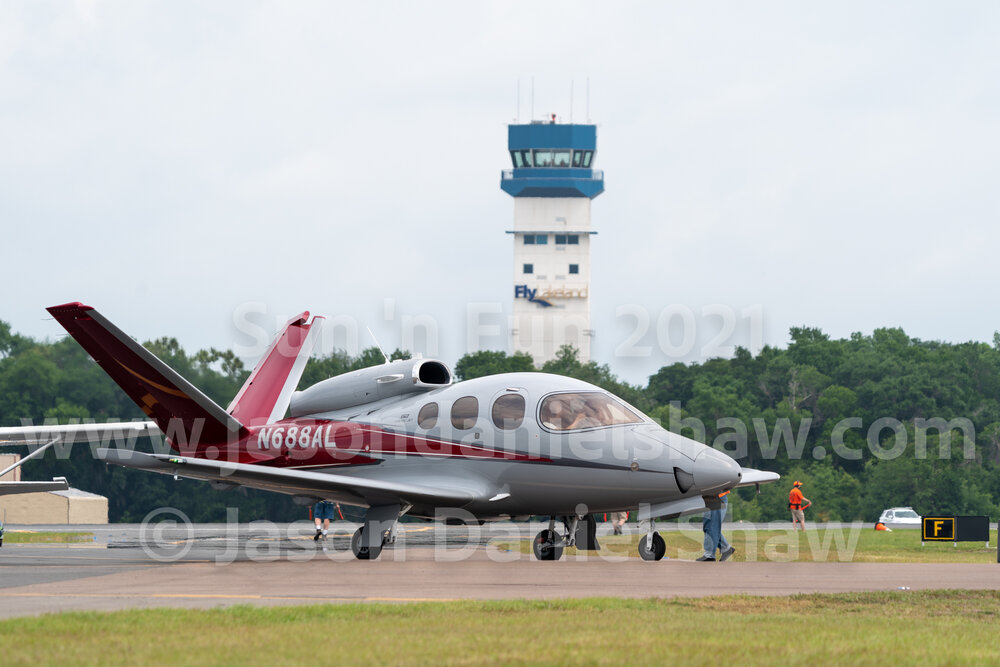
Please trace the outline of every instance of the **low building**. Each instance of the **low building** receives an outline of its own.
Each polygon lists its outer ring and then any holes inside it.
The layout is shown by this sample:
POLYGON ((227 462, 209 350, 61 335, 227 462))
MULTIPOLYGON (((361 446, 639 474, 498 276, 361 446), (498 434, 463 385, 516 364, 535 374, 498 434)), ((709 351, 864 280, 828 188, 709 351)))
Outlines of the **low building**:
MULTIPOLYGON (((60 491, 0 495, 0 519, 9 524, 35 525, 46 524, 108 524, 108 499, 103 496, 71 488, 66 490, 60 491)), ((15 463, 21 458, 18 454, 1 454, 0 459, 0 471, 15 463)), ((16 468, 0 479, 0 481, 21 481, 20 468, 16 468)))

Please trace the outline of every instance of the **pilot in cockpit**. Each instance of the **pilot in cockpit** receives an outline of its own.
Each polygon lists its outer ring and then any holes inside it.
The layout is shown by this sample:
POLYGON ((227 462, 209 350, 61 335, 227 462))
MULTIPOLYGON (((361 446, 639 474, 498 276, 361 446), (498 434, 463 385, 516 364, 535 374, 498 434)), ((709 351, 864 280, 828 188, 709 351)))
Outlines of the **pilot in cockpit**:
POLYGON ((546 402, 543 406, 543 411, 541 417, 542 424, 547 428, 555 430, 565 430, 569 421, 569 410, 565 403, 562 399, 554 399, 546 402))
POLYGON ((569 399, 569 403, 560 398, 547 401, 543 407, 542 422, 543 426, 555 430, 572 430, 600 426, 603 422, 593 406, 579 398, 569 399))

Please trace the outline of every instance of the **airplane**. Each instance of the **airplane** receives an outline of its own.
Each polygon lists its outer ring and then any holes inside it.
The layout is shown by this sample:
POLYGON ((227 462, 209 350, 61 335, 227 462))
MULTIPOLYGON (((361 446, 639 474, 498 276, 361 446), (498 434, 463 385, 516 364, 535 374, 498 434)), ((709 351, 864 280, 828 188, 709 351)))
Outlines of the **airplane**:
POLYGON ((432 520, 458 510, 480 522, 547 515, 550 524, 533 538, 532 551, 538 560, 559 560, 565 547, 599 550, 594 513, 634 510, 647 530, 637 546, 642 560, 662 560, 666 548, 655 522, 720 507, 719 494, 735 488, 776 481, 777 473, 744 468, 724 453, 665 429, 631 405, 597 386, 572 378, 537 372, 501 374, 456 382, 447 364, 431 359, 398 360, 332 377, 300 391, 295 391, 324 318, 303 312, 285 325, 225 410, 91 307, 75 301, 46 309, 151 419, 145 422, 0 428, 0 439, 35 437, 79 441, 164 434, 172 451, 154 454, 119 448, 100 448, 96 454, 106 462, 179 477, 208 480, 217 488, 251 487, 288 494, 304 505, 323 499, 366 509, 363 523, 352 536, 351 547, 357 559, 372 560, 396 540, 397 521, 404 515, 432 520))

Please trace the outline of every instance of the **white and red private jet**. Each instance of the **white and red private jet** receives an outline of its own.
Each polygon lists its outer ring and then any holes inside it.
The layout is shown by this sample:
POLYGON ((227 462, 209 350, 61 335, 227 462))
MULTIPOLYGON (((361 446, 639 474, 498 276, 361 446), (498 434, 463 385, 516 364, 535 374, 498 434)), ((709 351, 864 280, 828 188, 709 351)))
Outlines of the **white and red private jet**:
POLYGON ((661 560, 666 548, 654 522, 717 507, 721 491, 778 480, 778 474, 743 468, 724 453, 667 430, 609 392, 580 380, 537 372, 503 374, 456 382, 445 363, 428 359, 401 360, 340 375, 295 392, 322 320, 303 313, 286 324, 227 409, 222 408, 88 305, 71 303, 47 308, 50 313, 150 418, 147 422, 0 428, 0 440, 73 441, 163 434, 172 451, 153 454, 118 448, 99 449, 99 456, 111 463, 181 477, 209 480, 221 488, 244 486, 291 494, 304 504, 326 499, 367 509, 363 525, 355 534, 351 546, 358 559, 377 558, 383 546, 395 540, 397 520, 404 514, 432 519, 444 510, 460 508, 482 521, 541 515, 550 517, 549 526, 534 539, 534 554, 541 560, 557 560, 566 546, 597 550, 593 513, 632 510, 649 526, 638 547, 643 560, 661 560))

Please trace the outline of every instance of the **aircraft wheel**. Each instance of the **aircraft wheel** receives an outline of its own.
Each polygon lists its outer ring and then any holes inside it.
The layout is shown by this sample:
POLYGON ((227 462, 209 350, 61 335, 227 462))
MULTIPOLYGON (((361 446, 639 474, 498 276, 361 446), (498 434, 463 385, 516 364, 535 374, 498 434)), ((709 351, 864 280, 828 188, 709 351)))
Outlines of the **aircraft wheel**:
POLYGON ((646 536, 641 537, 638 544, 638 550, 641 558, 648 561, 652 560, 659 561, 664 557, 666 548, 665 541, 658 532, 653 532, 652 544, 650 549, 646 549, 646 536))
POLYGON ((378 558, 382 550, 382 546, 374 547, 361 546, 361 544, 364 528, 360 527, 354 534, 351 541, 351 548, 357 559, 366 560, 374 560, 378 558))
POLYGON ((555 531, 546 529, 537 534, 533 542, 533 551, 536 558, 541 561, 554 560, 558 560, 562 557, 563 550, 563 546, 556 546, 556 542, 559 538, 555 531))

